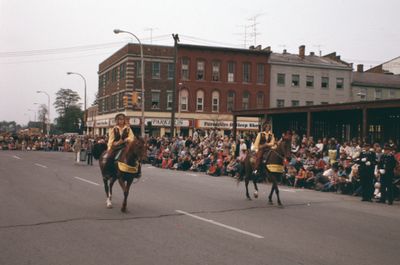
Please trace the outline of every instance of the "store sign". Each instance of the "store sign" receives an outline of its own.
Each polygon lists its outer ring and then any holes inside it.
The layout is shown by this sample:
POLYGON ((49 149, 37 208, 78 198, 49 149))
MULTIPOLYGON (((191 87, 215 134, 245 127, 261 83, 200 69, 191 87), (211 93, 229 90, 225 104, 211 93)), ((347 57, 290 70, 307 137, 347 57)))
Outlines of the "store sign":
MULTIPOLYGON (((196 128, 209 128, 228 129, 233 129, 233 121, 223 121, 203 120, 197 120, 196 123, 196 128)), ((238 120, 237 125, 237 129, 250 130, 258 130, 259 125, 258 122, 239 122, 238 120)))
POLYGON ((96 123, 96 127, 108 127, 109 125, 109 120, 97 120, 96 123))
MULTIPOLYGON (((153 118, 149 118, 151 119, 145 119, 146 123, 146 126, 150 121, 152 126, 161 127, 170 127, 171 125, 171 119, 153 118)), ((186 119, 175 119, 175 126, 185 127, 189 127, 190 123, 190 121, 186 119)))
POLYGON ((132 126, 139 126, 140 124, 140 120, 139 118, 131 117, 129 120, 129 124, 132 126))
POLYGON ((93 127, 94 123, 94 121, 87 121, 86 124, 87 127, 93 127))

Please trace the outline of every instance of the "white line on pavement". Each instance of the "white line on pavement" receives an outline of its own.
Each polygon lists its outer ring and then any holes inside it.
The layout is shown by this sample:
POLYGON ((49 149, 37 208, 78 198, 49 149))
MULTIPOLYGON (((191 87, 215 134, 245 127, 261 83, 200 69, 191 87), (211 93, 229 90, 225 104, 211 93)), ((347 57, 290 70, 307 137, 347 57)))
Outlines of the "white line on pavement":
POLYGON ((41 164, 35 163, 35 165, 43 168, 47 168, 47 166, 41 164))
POLYGON ((189 173, 186 175, 194 176, 198 176, 196 174, 189 173))
POLYGON ((296 193, 296 191, 295 190, 285 189, 280 188, 279 190, 285 191, 288 192, 296 193))
POLYGON ((79 177, 73 177, 76 179, 89 183, 94 185, 99 186, 100 184, 87 180, 79 177))
POLYGON ((21 160, 22 158, 19 157, 15 155, 11 157, 21 160))
POLYGON ((260 239, 264 238, 264 237, 253 233, 242 230, 237 228, 220 223, 215 221, 197 216, 180 210, 176 210, 176 212, 189 216, 193 218, 207 222, 215 225, 220 226, 233 231, 237 232, 254 237, 260 239))

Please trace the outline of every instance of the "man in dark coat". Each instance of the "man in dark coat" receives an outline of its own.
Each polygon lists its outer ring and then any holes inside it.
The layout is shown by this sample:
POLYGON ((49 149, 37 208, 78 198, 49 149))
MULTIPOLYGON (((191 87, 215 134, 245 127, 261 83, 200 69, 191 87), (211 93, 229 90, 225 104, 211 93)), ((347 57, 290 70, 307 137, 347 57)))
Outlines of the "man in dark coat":
POLYGON ((376 162, 376 154, 373 149, 370 149, 370 144, 365 143, 359 157, 358 163, 359 165, 359 169, 360 181, 362 189, 362 201, 370 201, 371 203, 374 189, 374 173, 376 162))
POLYGON ((387 199, 389 205, 393 205, 393 186, 394 170, 397 162, 393 154, 393 147, 389 145, 384 145, 384 153, 381 158, 378 164, 378 167, 380 175, 381 188, 380 189, 381 193, 381 197, 378 203, 385 203, 387 199))

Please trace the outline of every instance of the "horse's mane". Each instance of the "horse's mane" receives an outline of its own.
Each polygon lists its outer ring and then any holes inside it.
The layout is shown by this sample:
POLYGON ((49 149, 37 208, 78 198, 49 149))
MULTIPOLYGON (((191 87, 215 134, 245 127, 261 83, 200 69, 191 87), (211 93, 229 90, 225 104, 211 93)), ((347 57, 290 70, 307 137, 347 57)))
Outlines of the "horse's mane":
POLYGON ((103 143, 97 143, 93 145, 92 154, 95 159, 98 160, 103 152, 106 150, 107 150, 107 144, 103 143))

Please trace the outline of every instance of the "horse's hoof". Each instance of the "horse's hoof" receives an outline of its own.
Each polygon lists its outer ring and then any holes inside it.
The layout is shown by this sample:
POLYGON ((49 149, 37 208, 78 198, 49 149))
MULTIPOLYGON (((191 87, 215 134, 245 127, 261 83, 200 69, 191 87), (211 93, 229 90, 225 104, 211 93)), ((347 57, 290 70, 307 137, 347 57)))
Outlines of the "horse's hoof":
POLYGON ((251 201, 252 200, 251 197, 247 197, 246 196, 247 200, 251 201))
POLYGON ((283 208, 284 207, 282 203, 278 202, 278 206, 279 208, 283 208))
POLYGON ((121 212, 126 213, 127 212, 126 208, 121 208, 121 212))
POLYGON ((254 197, 257 198, 258 198, 258 192, 256 190, 254 193, 254 197))
POLYGON ((106 206, 108 209, 112 208, 112 202, 108 199, 106 202, 106 206))
POLYGON ((268 204, 273 205, 273 201, 269 200, 268 203, 268 204))

